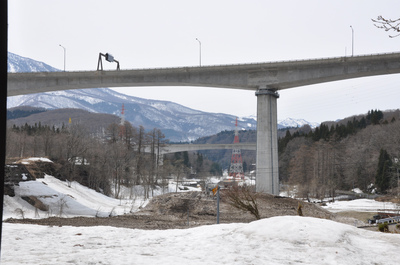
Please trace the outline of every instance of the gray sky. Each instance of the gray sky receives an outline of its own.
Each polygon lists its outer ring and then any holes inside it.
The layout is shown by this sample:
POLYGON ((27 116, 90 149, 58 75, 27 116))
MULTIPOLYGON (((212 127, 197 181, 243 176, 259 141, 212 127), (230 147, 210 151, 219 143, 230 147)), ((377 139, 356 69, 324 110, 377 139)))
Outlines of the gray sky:
MULTIPOLYGON (((400 17, 400 0, 375 1, 369 0, 296 1, 242 0, 203 0, 199 1, 181 0, 148 0, 144 1, 126 0, 107 1, 103 0, 70 0, 66 1, 52 0, 9 0, 9 23, 8 51, 40 61, 60 69, 64 68, 64 51, 59 45, 66 47, 66 70, 96 70, 99 53, 111 53, 124 69, 188 66, 199 65, 200 58, 198 37, 201 42, 201 60, 203 65, 247 63, 348 56, 352 55, 352 26, 354 30, 354 55, 400 52, 400 38, 389 38, 387 32, 375 28, 371 19, 380 15, 394 19, 400 17)), ((366 113, 370 109, 400 109, 400 75, 391 75, 334 82, 280 91, 281 96, 278 102, 278 118, 303 118, 311 122, 319 122, 347 117, 356 114, 366 113)), ((116 91, 139 97, 172 101, 188 107, 205 111, 226 113, 241 116, 256 115, 256 98, 253 91, 209 88, 177 87, 147 87, 143 88, 121 88, 116 91)), ((115 69, 115 64, 103 62, 105 69, 115 69)))

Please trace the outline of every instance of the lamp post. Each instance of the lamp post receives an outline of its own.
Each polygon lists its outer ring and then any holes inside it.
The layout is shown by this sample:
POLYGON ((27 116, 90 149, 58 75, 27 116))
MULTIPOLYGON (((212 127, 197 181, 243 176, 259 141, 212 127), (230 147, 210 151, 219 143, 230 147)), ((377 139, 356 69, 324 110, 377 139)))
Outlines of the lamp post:
POLYGON ((397 195, 399 196, 400 195, 399 186, 399 169, 400 168, 396 167, 397 173, 397 191, 398 189, 397 195))
POLYGON ((354 54, 354 30, 352 26, 350 24, 350 27, 352 31, 352 58, 354 54))
POLYGON ((399 168, 398 164, 399 160, 398 158, 394 158, 394 163, 396 164, 397 178, 397 193, 398 197, 400 195, 399 186, 399 178, 400 180, 399 172, 399 168))
POLYGON ((64 47, 60 44, 59 46, 63 48, 64 52, 64 73, 66 69, 66 67, 65 69, 66 61, 66 48, 64 47))
POLYGON ((196 39, 199 43, 199 53, 200 67, 201 65, 201 43, 199 39, 197 37, 196 39))

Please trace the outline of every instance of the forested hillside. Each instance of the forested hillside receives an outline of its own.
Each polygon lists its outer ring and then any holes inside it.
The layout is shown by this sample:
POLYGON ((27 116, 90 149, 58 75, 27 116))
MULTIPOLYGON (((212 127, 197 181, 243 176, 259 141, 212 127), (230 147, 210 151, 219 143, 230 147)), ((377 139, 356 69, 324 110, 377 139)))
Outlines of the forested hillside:
MULTIPOLYGON (((7 143, 6 157, 15 159, 33 156, 46 156, 61 164, 59 177, 72 180, 77 180, 95 189, 118 196, 120 185, 146 184, 149 192, 156 183, 160 184, 172 174, 179 178, 193 174, 203 177, 221 174, 221 170, 229 168, 232 150, 212 150, 177 154, 164 157, 164 164, 161 168, 157 166, 156 146, 164 144, 167 140, 160 130, 145 131, 142 126, 137 128, 126 122, 124 126, 120 126, 118 117, 106 114, 94 114, 78 109, 46 111, 47 123, 40 123, 42 111, 27 109, 26 113, 38 112, 25 118, 24 112, 17 113, 20 118, 8 120, 7 143), (84 168, 76 158, 87 158, 88 163, 84 168), (144 153, 144 145, 152 147, 152 153, 144 153), (72 116, 72 123, 67 122, 72 116), (30 119, 38 122, 33 124, 30 119)), ((397 185, 396 168, 400 168, 400 163, 395 163, 393 158, 400 158, 400 111, 384 112, 377 110, 373 110, 364 115, 355 116, 336 122, 325 122, 312 131, 308 125, 300 128, 282 129, 278 131, 279 173, 281 183, 288 187, 296 187, 300 197, 319 197, 334 196, 335 190, 349 190, 356 187, 366 192, 374 190, 381 193, 393 192, 397 185)), ((215 135, 200 138, 193 142, 199 144, 234 143, 234 130, 221 132, 215 135)), ((245 173, 255 169, 256 151, 242 150, 243 166, 245 173)), ((238 132, 240 142, 256 142, 256 130, 243 130, 238 132)))
POLYGON ((67 113, 54 110, 55 114, 60 114, 66 122, 59 125, 60 115, 55 115, 57 121, 56 125, 41 123, 39 118, 37 123, 30 125, 26 123, 22 125, 10 124, 7 129, 6 152, 7 163, 13 163, 27 157, 46 157, 54 162, 54 176, 61 180, 76 181, 95 190, 119 198, 122 186, 131 187, 135 185, 142 185, 144 189, 144 195, 147 199, 157 187, 165 187, 169 178, 176 177, 178 181, 196 171, 196 177, 205 177, 211 174, 215 175, 222 174, 219 167, 200 154, 184 152, 164 157, 163 164, 157 150, 168 141, 159 128, 146 132, 143 126, 135 127, 128 122, 121 124, 118 117, 107 114, 96 114, 81 110, 72 109, 67 113), (92 132, 94 127, 98 127, 99 123, 95 119, 102 119, 102 131, 92 132), (104 125, 109 116, 113 116, 107 126, 104 125), (73 118, 68 122, 68 114, 73 118))
MULTIPOLYGON (((400 168, 400 162, 397 164, 393 162, 394 158, 400 158, 400 111, 386 112, 371 110, 365 115, 360 115, 344 119, 337 122, 325 122, 312 131, 308 125, 300 128, 281 129, 278 131, 279 171, 280 182, 286 187, 297 187, 299 197, 315 197, 320 198, 328 196, 334 196, 335 190, 350 190, 356 187, 361 189, 365 192, 375 191, 381 193, 391 192, 393 188, 397 188, 397 176, 396 167, 400 168)), ((218 163, 225 169, 229 167, 232 150, 211 150, 200 152, 213 161, 218 163)), ((234 131, 224 131, 215 135, 198 139, 193 143, 207 143, 211 144, 224 143, 233 143, 234 137, 234 131)), ((253 170, 257 152, 242 150, 242 154, 245 171, 253 170)), ((256 142, 256 131, 239 131, 240 142, 256 142)))
POLYGON ((119 123, 120 117, 115 115, 100 113, 94 113, 80 109, 65 109, 47 110, 39 108, 25 107, 11 108, 7 112, 7 127, 18 126, 23 126, 27 125, 32 126, 38 125, 59 128, 65 127, 69 122, 70 118, 74 124, 83 124, 88 134, 96 134, 105 130, 111 123, 119 123))
POLYGON ((320 198, 327 196, 333 196, 335 190, 349 190, 356 186, 366 192, 374 190, 383 193, 388 192, 397 187, 397 181, 396 166, 400 168, 400 164, 396 165, 393 160, 400 157, 400 111, 384 113, 378 110, 371 110, 367 115, 349 118, 338 123, 323 124, 308 134, 297 133, 293 134, 289 133, 279 140, 280 178, 283 183, 297 186, 298 195, 305 198, 310 196, 320 198), (381 159, 381 164, 378 168, 378 163, 381 159))
POLYGON ((22 118, 27 117, 33 114, 44 112, 47 110, 43 108, 38 108, 27 106, 23 106, 18 108, 13 108, 7 109, 7 120, 22 118))

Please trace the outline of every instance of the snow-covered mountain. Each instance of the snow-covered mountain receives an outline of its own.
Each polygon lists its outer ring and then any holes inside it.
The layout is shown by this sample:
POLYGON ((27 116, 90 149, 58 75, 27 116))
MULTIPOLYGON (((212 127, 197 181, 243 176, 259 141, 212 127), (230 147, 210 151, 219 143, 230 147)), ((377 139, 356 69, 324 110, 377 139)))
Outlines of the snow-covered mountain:
MULTIPOLYGON (((191 109, 175 103, 167 101, 151 100, 130 96, 116 92, 107 88, 94 88, 92 89, 84 89, 42 93, 9 97, 7 101, 7 108, 11 108, 21 106, 28 106, 39 107, 48 109, 77 108, 96 113, 105 113, 109 114, 120 115, 122 106, 124 103, 125 113, 125 119, 137 127, 141 125, 146 129, 160 128, 166 136, 166 138, 172 141, 186 141, 194 140, 200 137, 211 135, 226 130, 233 130, 236 116, 220 113, 210 113, 191 109)), ((10 72, 49 71, 59 71, 41 62, 39 62, 10 53, 9 54, 8 68, 10 72)), ((238 126, 243 129, 256 129, 256 120, 249 118, 240 118, 238 122, 238 126)))
MULTIPOLYGON (((125 113, 125 119, 137 127, 141 125, 146 129, 160 128, 170 141, 181 141, 194 140, 200 137, 215 134, 221 131, 234 129, 235 116, 218 113, 209 113, 191 109, 175 103, 166 101, 150 100, 124 95, 107 88, 95 88, 93 89, 84 89, 43 93, 19 96, 9 97, 7 103, 8 108, 20 106, 31 106, 49 109, 74 108, 82 109, 96 113, 104 113, 120 115, 122 106, 124 103, 125 113)), ((244 129, 256 129, 256 120, 246 118, 238 120, 238 125, 244 129)))
POLYGON ((10 72, 44 72, 61 71, 57 69, 46 64, 42 62, 37 61, 8 52, 8 56, 7 71, 10 72))
MULTIPOLYGON (((109 114, 120 115, 122 106, 124 103, 125 113, 125 119, 137 127, 142 126, 146 129, 150 130, 154 128, 158 128, 162 130, 166 137, 172 141, 189 141, 194 140, 200 137, 212 135, 225 130, 233 130, 236 116, 220 113, 212 113, 196 110, 168 101, 152 100, 135 97, 119 93, 107 88, 94 88, 90 89, 81 89, 7 97, 7 108, 26 106, 38 107, 50 109, 76 108, 85 110, 96 113, 105 113, 109 114)), ((43 63, 8 52, 8 72, 34 72, 60 71, 44 63, 43 63)), ((256 130, 256 119, 252 117, 243 117, 238 119, 238 127, 245 130, 256 130)), ((287 119, 284 123, 278 124, 278 128, 289 127, 300 127, 309 122, 290 119, 290 124, 287 119)))
POLYGON ((311 128, 315 128, 319 126, 321 124, 314 122, 309 122, 303 119, 299 119, 287 118, 286 119, 278 121, 278 128, 295 127, 301 127, 305 125, 309 125, 311 128))

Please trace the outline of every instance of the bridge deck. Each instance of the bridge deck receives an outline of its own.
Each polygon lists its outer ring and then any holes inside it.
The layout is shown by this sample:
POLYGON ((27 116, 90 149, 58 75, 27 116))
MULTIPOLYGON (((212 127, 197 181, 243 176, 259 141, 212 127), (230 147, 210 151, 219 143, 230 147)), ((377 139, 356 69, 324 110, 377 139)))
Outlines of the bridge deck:
POLYGON ((367 76, 400 73, 400 53, 391 53, 389 54, 382 54, 348 57, 338 57, 334 58, 276 62, 209 66, 127 70, 115 71, 52 72, 14 73, 8 73, 8 96, 73 89, 104 87, 127 87, 150 86, 198 86, 255 90, 266 88, 277 90, 326 82, 367 76))

